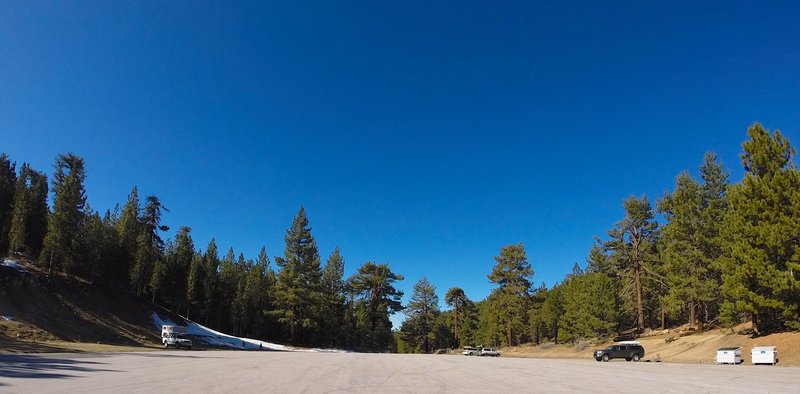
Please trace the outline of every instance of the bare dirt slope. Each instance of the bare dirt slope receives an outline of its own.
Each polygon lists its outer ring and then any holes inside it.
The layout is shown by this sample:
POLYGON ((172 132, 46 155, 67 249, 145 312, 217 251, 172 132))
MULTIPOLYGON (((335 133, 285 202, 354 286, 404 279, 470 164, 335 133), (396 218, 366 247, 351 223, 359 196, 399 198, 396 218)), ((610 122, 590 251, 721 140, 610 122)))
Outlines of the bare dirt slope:
MULTIPOLYGON (((722 347, 741 346, 744 363, 750 364, 750 350, 755 346, 777 346, 779 357, 779 365, 800 365, 800 332, 780 333, 759 337, 733 333, 729 330, 712 329, 708 331, 684 336, 679 336, 673 332, 644 337, 637 339, 643 346, 647 352, 645 360, 655 361, 659 359, 663 362, 692 363, 713 364, 715 360, 716 350, 722 347)), ((573 358, 592 359, 592 350, 606 347, 610 343, 594 344, 583 343, 578 345, 557 345, 547 344, 539 346, 528 345, 501 349, 504 356, 521 357, 564 358, 573 358)))
POLYGON ((0 342, 0 352, 63 351, 72 348, 65 343, 85 343, 131 347, 153 346, 158 343, 157 333, 149 319, 153 306, 137 297, 114 288, 91 284, 79 279, 71 279, 59 276, 49 280, 35 265, 23 260, 18 262, 28 273, 4 270, 0 276, 0 342))

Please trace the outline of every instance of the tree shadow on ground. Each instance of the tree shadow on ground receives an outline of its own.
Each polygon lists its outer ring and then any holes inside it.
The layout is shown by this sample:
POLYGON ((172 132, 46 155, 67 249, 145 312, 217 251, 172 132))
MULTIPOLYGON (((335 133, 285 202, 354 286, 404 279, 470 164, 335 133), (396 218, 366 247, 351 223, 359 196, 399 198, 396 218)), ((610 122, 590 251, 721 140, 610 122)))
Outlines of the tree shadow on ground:
POLYGON ((55 357, 45 357, 30 355, 4 355, 0 357, 0 377, 8 378, 47 379, 70 378, 79 377, 79 375, 70 374, 69 372, 118 372, 120 371, 98 368, 98 366, 106 364, 101 362, 75 359, 71 359, 55 357))

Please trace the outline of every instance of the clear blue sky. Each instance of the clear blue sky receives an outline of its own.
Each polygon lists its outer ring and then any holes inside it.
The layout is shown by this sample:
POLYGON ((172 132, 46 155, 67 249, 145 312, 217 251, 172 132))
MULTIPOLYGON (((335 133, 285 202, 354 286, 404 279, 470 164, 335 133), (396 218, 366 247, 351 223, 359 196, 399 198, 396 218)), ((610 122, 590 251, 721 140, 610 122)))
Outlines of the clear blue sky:
POLYGON ((223 252, 230 246, 252 258, 264 244, 272 257, 283 253, 283 235, 301 205, 306 208, 323 259, 339 244, 346 261, 347 276, 365 261, 386 262, 406 279, 398 286, 409 295, 413 284, 424 275, 437 286, 440 297, 452 286, 462 286, 471 299, 483 299, 493 289, 486 277, 501 246, 524 242, 538 284, 559 282, 576 261, 583 264, 591 243, 623 216, 622 201, 630 195, 646 195, 653 201, 670 189, 679 171, 696 171, 705 151, 716 151, 736 181, 742 173, 738 155, 748 125, 755 121, 783 132, 800 147, 800 7, 796 2, 541 2, 359 2, 355 1, 217 2, 5 1, 0 4, 0 151, 50 173, 55 155, 71 150, 87 160, 87 193, 91 207, 103 211, 123 202, 134 184, 142 195, 157 194, 170 209, 163 221, 174 229, 191 225, 196 244, 204 249, 213 236, 223 252))

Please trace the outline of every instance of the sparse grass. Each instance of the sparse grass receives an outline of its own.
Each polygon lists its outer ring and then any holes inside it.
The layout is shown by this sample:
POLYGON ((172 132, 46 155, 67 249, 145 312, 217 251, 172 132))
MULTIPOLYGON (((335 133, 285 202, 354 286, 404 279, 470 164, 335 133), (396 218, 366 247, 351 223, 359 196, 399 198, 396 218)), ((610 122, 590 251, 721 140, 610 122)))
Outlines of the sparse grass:
POLYGON ((542 349, 550 349, 556 346, 554 342, 545 342, 547 343, 542 343, 539 347, 542 349))

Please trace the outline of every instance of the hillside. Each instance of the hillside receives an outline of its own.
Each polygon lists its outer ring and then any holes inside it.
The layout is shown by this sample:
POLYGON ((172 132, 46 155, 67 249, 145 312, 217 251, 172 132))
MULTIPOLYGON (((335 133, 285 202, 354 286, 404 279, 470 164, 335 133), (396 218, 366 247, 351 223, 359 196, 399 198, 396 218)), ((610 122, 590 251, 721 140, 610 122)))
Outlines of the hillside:
MULTIPOLYGON (((741 346, 745 365, 750 363, 750 350, 755 346, 777 346, 779 357, 779 365, 800 365, 800 333, 779 333, 755 338, 748 335, 733 333, 728 330, 712 329, 705 332, 681 336, 673 330, 659 333, 637 339, 647 351, 644 361, 654 361, 658 359, 662 362, 714 364, 716 350, 722 347, 741 346)), ((501 349, 504 356, 519 357, 558 358, 573 358, 592 359, 592 351, 605 347, 611 343, 594 344, 582 343, 578 345, 559 345, 545 344, 538 346, 528 345, 501 349)))
POLYGON ((59 343, 85 343, 122 346, 129 348, 142 348, 156 346, 160 339, 149 317, 153 309, 152 305, 135 296, 114 288, 91 284, 79 279, 68 279, 59 275, 48 281, 38 267, 25 260, 18 260, 18 267, 2 266, 0 273, 0 341, 4 350, 13 349, 39 351, 56 350, 69 347, 59 343))

